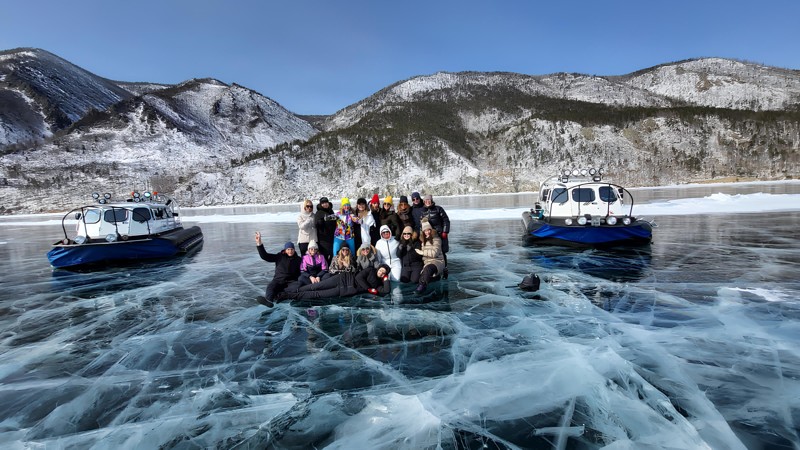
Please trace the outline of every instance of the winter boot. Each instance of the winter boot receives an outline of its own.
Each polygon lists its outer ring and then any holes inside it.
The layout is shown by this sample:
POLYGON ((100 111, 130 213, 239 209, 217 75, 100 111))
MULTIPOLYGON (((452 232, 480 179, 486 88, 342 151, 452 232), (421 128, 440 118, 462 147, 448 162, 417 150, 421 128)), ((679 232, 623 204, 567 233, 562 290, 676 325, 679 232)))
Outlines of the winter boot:
POLYGON ((257 298, 257 302, 267 307, 271 308, 275 305, 272 301, 268 299, 264 296, 258 296, 257 298))

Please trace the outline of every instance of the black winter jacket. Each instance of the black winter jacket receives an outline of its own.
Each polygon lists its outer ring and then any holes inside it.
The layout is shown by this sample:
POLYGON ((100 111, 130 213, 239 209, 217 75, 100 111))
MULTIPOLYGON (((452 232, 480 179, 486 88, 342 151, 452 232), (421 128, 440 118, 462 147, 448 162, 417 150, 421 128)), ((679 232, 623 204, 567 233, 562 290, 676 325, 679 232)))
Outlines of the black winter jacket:
POLYGON ((430 207, 422 206, 419 218, 419 223, 426 218, 430 224, 439 234, 444 233, 449 233, 450 229, 450 222, 445 210, 441 207, 432 203, 430 207))
POLYGON ((376 268, 371 267, 366 269, 365 269, 358 273, 355 278, 356 286, 359 292, 366 292, 368 289, 373 288, 377 289, 379 295, 383 295, 389 293, 391 290, 390 282, 388 277, 384 280, 378 277, 376 268))
POLYGON ((300 274, 301 258, 296 254, 290 257, 283 251, 273 254, 266 252, 263 245, 256 246, 262 260, 275 263, 275 271, 273 279, 277 281, 281 281, 288 282, 297 280, 300 274))
POLYGON ((315 228, 317 232, 318 241, 321 241, 329 243, 333 243, 335 229, 337 224, 335 220, 326 220, 327 217, 335 214, 332 208, 324 209, 318 203, 314 218, 315 224, 315 228))
POLYGON ((420 271, 424 265, 422 256, 415 251, 417 249, 421 249, 421 242, 417 239, 413 240, 400 240, 397 252, 398 257, 400 257, 403 268, 410 267, 417 267, 420 271))

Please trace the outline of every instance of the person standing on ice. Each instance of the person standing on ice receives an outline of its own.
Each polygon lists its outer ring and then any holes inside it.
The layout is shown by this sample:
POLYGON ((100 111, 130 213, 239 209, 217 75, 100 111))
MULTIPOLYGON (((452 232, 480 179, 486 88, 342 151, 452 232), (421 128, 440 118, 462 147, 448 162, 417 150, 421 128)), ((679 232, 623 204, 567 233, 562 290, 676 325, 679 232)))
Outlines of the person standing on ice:
MULTIPOLYGON (((371 199, 369 204, 369 208, 374 220, 370 228, 369 232, 370 240, 370 244, 374 246, 380 238, 379 231, 381 224, 381 215, 380 217, 381 209, 380 202, 378 194, 374 194, 371 199)), ((362 237, 362 243, 366 241, 366 238, 362 237)))
MULTIPOLYGON (((396 209, 396 213, 401 223, 403 228, 409 226, 413 228, 414 226, 414 222, 412 214, 412 208, 408 201, 408 197, 404 195, 401 195, 398 205, 396 209)), ((399 237, 400 230, 399 229, 396 236, 399 237)))
POLYGON ((380 211, 380 226, 385 225, 389 227, 393 236, 398 235, 404 227, 400 219, 394 209, 393 198, 388 194, 384 199, 383 206, 380 211))
POLYGON ((301 256, 304 256, 307 252, 309 241, 317 241, 317 234, 315 226, 315 220, 312 201, 306 198, 301 204, 301 210, 297 219, 298 229, 298 237, 297 241, 301 256))
POLYGON ((370 229, 375 225, 375 219, 369 207, 365 198, 358 198, 356 206, 356 214, 359 218, 359 222, 360 226, 355 228, 355 247, 356 249, 360 248, 363 242, 371 243, 370 229))
POLYGON ((423 210, 424 206, 420 192, 414 191, 411 195, 412 202, 411 207, 411 213, 413 222, 412 226, 415 232, 421 233, 420 226, 421 225, 420 220, 423 210))
POLYGON ((317 234, 317 242, 319 246, 320 253, 324 255, 329 264, 333 256, 333 246, 334 234, 336 227, 335 215, 328 197, 321 197, 317 206, 317 210, 315 214, 315 227, 317 234))
POLYGON ((296 254, 293 242, 286 242, 282 251, 274 254, 267 252, 264 248, 260 232, 255 231, 255 240, 258 252, 261 259, 269 262, 275 263, 275 269, 272 281, 267 285, 264 297, 258 297, 258 302, 268 307, 272 307, 274 301, 282 291, 286 289, 289 284, 297 280, 300 274, 301 258, 296 254))
POLYGON ((391 269, 391 277, 392 281, 399 281, 402 268, 402 263, 400 258, 397 254, 399 243, 394 237, 390 228, 388 225, 382 225, 380 229, 381 238, 375 245, 379 264, 387 264, 391 269))
POLYGON ((340 211, 335 215, 336 219, 336 227, 334 232, 333 249, 333 255, 337 254, 342 245, 346 245, 351 249, 351 253, 355 253, 354 236, 354 229, 359 223, 360 219, 352 209, 349 198, 342 197, 340 211))

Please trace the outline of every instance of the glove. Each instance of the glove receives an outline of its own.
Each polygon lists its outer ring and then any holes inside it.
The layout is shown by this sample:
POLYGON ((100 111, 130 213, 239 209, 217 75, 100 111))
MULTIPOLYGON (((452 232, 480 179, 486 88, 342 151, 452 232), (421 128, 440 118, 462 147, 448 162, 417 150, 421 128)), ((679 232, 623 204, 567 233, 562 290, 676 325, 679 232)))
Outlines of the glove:
POLYGON ((419 254, 419 255, 423 255, 423 251, 420 249, 415 249, 415 252, 419 254))
POLYGON ((442 238, 445 239, 447 238, 448 233, 446 232, 442 232, 441 235, 442 238))
POLYGON ((368 291, 371 295, 372 294, 377 295, 378 293, 377 289, 373 288, 368 289, 368 291))
POLYGON ((390 276, 386 275, 381 279, 384 281, 388 280, 390 278, 388 277, 390 276))

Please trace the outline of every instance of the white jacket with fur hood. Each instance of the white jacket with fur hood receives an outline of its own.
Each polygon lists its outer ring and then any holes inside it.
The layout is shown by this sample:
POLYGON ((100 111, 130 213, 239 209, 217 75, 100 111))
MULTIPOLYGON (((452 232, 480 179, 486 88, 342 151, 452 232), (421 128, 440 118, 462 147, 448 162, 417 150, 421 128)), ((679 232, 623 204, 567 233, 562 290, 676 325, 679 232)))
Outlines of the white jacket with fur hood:
POLYGON ((377 251, 378 261, 381 263, 389 265, 391 269, 390 274, 390 279, 393 281, 399 281, 402 269, 402 265, 401 258, 396 254, 399 247, 399 243, 392 235, 387 239, 383 237, 383 232, 387 229, 391 235, 391 228, 387 225, 380 226, 381 238, 376 242, 375 247, 377 251))

